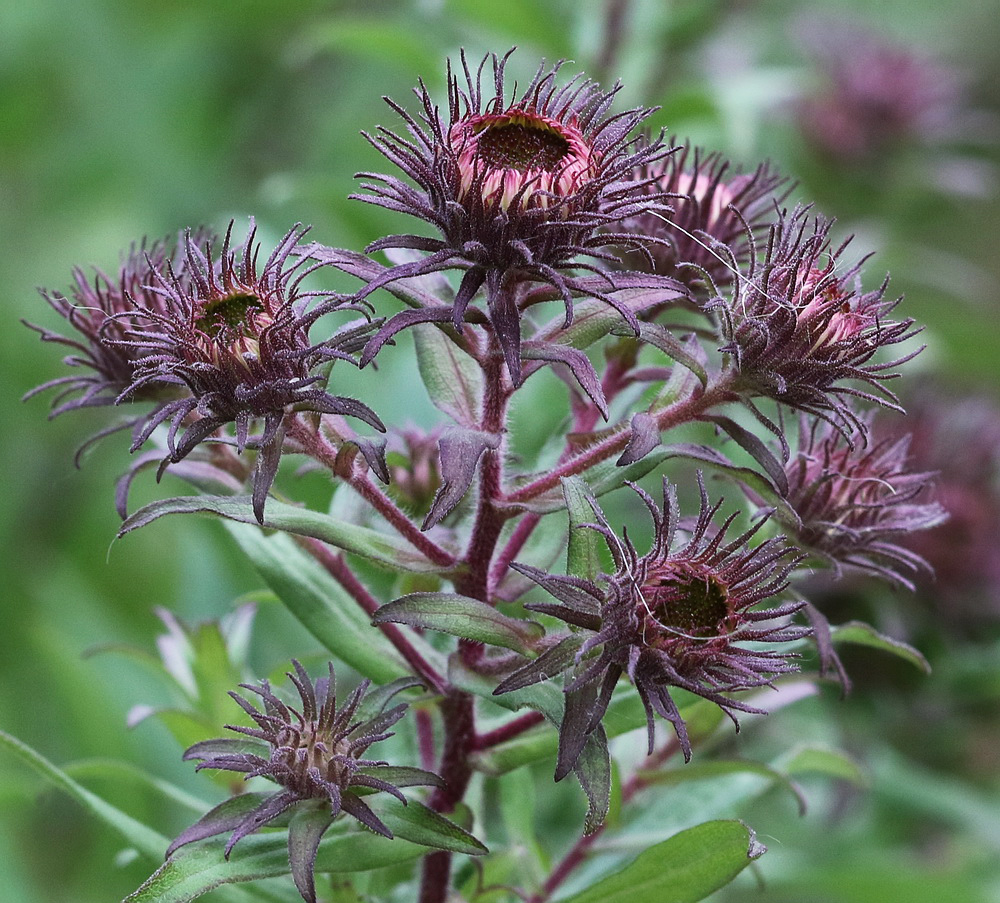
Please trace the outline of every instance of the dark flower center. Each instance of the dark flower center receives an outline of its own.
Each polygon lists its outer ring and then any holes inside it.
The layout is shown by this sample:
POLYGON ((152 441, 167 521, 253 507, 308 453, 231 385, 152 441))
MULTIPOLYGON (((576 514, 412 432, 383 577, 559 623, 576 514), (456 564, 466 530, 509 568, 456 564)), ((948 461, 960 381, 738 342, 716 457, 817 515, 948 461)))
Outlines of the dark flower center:
POLYGON ((252 294, 235 294, 209 302, 205 307, 201 315, 194 324, 198 330, 214 338, 221 332, 227 330, 239 330, 246 325, 248 312, 263 310, 261 299, 252 294))
POLYGON ((478 134, 477 147, 478 155, 488 167, 498 169, 511 169, 521 172, 533 170, 557 171, 571 148, 569 141, 555 130, 536 120, 525 120, 517 121, 505 120, 500 122, 489 124, 478 134))
POLYGON ((669 574, 655 578, 642 587, 642 594, 650 615, 661 627, 694 636, 709 636, 718 634, 730 613, 727 587, 713 575, 669 574))

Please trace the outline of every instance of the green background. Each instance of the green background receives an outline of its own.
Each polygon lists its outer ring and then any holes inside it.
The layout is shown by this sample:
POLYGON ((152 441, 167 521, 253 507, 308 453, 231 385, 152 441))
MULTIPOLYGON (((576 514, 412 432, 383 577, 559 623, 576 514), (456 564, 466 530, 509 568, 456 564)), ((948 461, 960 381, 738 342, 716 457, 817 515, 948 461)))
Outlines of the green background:
MULTIPOLYGON (((165 236, 180 228, 257 217, 267 244, 296 222, 312 223, 316 240, 355 249, 405 222, 347 198, 358 170, 386 168, 358 132, 396 123, 381 95, 407 102, 418 75, 440 96, 445 58, 465 47, 472 58, 518 45, 514 68, 524 80, 539 59, 567 57, 606 82, 623 77, 622 103, 663 105, 654 122, 752 167, 766 155, 803 184, 797 193, 859 233, 858 251, 880 248, 868 279, 889 268, 908 314, 927 324, 929 350, 912 370, 938 369, 965 388, 995 394, 1000 381, 996 333, 998 314, 996 98, 1000 93, 996 0, 947 4, 925 2, 837 3, 647 0, 635 3, 617 60, 601 73, 603 3, 457 0, 352 3, 195 0, 7 0, 0 5, 0 282, 4 293, 0 339, 0 725, 61 764, 88 757, 122 757, 191 788, 198 785, 166 730, 152 722, 127 731, 124 716, 136 703, 164 701, 163 688, 119 655, 84 656, 103 643, 130 643, 150 650, 161 626, 150 609, 159 604, 191 619, 219 616, 256 583, 216 523, 168 520, 114 544, 113 482, 126 465, 126 441, 113 436, 74 469, 73 450, 107 418, 74 413, 46 422, 46 399, 19 400, 32 386, 63 373, 58 348, 41 345, 19 319, 60 327, 35 288, 68 289, 72 266, 115 268, 120 251, 144 235, 165 236), (948 149, 916 149, 871 172, 833 171, 811 158, 781 105, 815 75, 795 36, 794 21, 814 8, 869 20, 892 37, 927 49, 967 73, 969 104, 983 113, 976 137, 948 149), (979 195, 936 191, 928 175, 957 160, 985 184, 979 195)), ((819 786, 814 812, 799 822, 773 800, 745 813, 772 849, 760 866, 772 879, 768 901, 989 900, 1000 888, 990 857, 997 851, 983 823, 1000 791, 996 776, 941 762, 928 780, 911 760, 884 752, 875 791, 832 826, 839 802, 819 786), (941 794, 922 802, 911 798, 921 788, 941 794), (940 825, 929 813, 952 812, 940 825)), ((0 896, 25 903, 118 900, 147 877, 147 863, 115 860, 122 844, 12 761, 0 758, 0 896)), ((825 699, 786 716, 764 745, 817 734, 831 711, 843 721, 859 755, 879 726, 862 684, 841 708, 825 699)), ((263 671, 315 645, 278 607, 263 606, 250 662, 263 671)), ((158 798, 128 781, 100 781, 93 787, 130 813, 168 833, 183 827, 183 815, 160 812, 158 798)), ((390 369, 367 381, 365 400, 398 425, 424 411, 396 392, 390 369)), ((179 487, 168 478, 160 489, 140 479, 133 505, 179 487)), ((899 706, 929 693, 927 681, 914 680, 899 706)), ((995 704, 997 690, 976 683, 968 693, 995 704)), ((759 900, 745 875, 729 894, 759 900)))

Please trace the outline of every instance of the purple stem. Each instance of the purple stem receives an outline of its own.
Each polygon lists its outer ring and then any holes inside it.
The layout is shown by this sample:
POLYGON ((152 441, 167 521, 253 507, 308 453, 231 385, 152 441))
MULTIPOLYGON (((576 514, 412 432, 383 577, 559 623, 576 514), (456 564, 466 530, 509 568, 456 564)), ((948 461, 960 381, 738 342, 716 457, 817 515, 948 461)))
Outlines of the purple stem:
MULTIPOLYGON (((318 561, 327 571, 351 596, 367 614, 372 615, 379 609, 379 603, 369 592, 347 565, 342 555, 334 553, 321 541, 306 537, 295 537, 296 541, 318 561)), ((398 627, 394 623, 378 624, 383 633, 411 667, 416 675, 434 692, 444 695, 446 688, 446 681, 417 651, 398 627)))
MULTIPOLYGON (((528 501, 559 485, 561 478, 580 473, 624 450, 631 436, 630 429, 624 429, 589 447, 584 451, 561 464, 553 470, 529 483, 507 496, 505 502, 512 504, 528 501)), ((657 425, 660 431, 694 420, 707 409, 721 402, 730 400, 729 390, 720 383, 703 392, 697 393, 657 413, 657 425)))
POLYGON ((370 481, 366 475, 354 466, 354 459, 340 460, 337 452, 319 430, 308 426, 299 418, 292 420, 288 432, 290 437, 297 441, 304 452, 328 468, 332 473, 345 481, 382 515, 396 531, 432 563, 443 568, 452 568, 456 562, 454 556, 428 538, 389 497, 370 481))

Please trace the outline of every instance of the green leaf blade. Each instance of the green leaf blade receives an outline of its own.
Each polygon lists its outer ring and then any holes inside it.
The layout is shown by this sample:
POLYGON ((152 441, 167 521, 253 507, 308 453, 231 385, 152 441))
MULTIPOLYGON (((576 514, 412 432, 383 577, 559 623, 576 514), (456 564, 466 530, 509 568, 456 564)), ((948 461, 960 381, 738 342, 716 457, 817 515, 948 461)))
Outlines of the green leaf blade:
POLYGON ((752 831, 738 821, 718 820, 697 825, 645 850, 629 865, 568 899, 563 903, 696 903, 727 884, 752 861, 760 857, 766 850, 756 841, 752 831))

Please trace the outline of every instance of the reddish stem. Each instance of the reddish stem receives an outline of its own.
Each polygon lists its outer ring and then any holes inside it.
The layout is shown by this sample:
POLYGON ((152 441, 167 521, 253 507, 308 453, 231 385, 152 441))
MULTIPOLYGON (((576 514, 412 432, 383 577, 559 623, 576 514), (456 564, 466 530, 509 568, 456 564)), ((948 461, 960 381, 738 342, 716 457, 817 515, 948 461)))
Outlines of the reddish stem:
MULTIPOLYGON (((296 536, 297 543, 311 554, 362 608, 370 616, 380 607, 378 602, 350 569, 341 555, 333 552, 322 542, 313 538, 296 536)), ((378 625, 380 629, 428 688, 439 694, 445 693, 446 681, 419 653, 395 624, 388 623, 378 625)))
POLYGON ((369 480, 367 476, 356 467, 353 459, 341 459, 336 450, 318 428, 308 425, 301 419, 292 419, 287 434, 298 443, 304 452, 325 466, 336 476, 341 478, 379 512, 394 529, 432 563, 443 568, 452 568, 456 562, 454 556, 428 538, 390 498, 369 480))
POLYGON ((544 721, 542 714, 536 711, 531 711, 491 731, 477 735, 472 745, 475 750, 483 750, 499 744, 519 735, 544 721))
MULTIPOLYGON (((631 436, 631 432, 627 427, 591 446, 546 474, 523 486, 505 498, 506 503, 517 503, 529 501, 559 485, 561 478, 580 473, 624 450, 631 436)), ((660 431, 694 420, 707 409, 721 402, 729 400, 729 391, 718 384, 708 390, 693 395, 657 413, 657 425, 660 431)))

